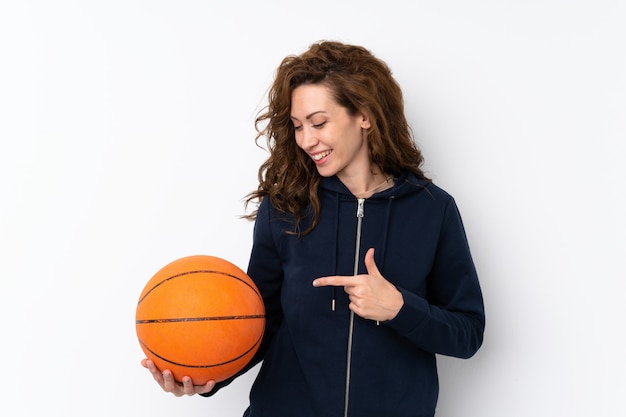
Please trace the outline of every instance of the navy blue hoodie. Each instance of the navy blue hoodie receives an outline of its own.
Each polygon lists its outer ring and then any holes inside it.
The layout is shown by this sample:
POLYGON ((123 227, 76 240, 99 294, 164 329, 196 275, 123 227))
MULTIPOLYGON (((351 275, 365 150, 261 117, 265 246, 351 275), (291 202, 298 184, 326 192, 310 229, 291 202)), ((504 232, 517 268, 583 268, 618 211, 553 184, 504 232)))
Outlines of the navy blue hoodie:
MULTIPOLYGON (((356 316, 354 321, 347 409, 350 417, 418 417, 434 415, 438 394, 438 382, 435 353, 468 359, 481 347, 485 322, 482 295, 459 212, 453 198, 439 187, 410 175, 397 175, 392 188, 374 195, 363 201, 357 273, 367 273, 363 257, 369 248, 375 248, 375 261, 381 274, 401 291, 405 304, 394 319, 379 323, 356 316)), ((322 178, 319 193, 322 208, 320 222, 309 235, 299 236, 286 234, 294 228, 288 217, 274 209, 266 198, 260 205, 254 229, 254 238, 248 273, 256 283, 265 301, 267 324, 263 342, 255 358, 246 370, 262 360, 261 368, 250 394, 250 406, 244 415, 251 417, 342 417, 346 406, 347 349, 350 317, 349 300, 342 288, 313 287, 312 281, 321 276, 354 274, 358 222, 357 215, 358 201, 336 177, 322 178), (332 299, 336 299, 335 310, 331 308, 332 299)))

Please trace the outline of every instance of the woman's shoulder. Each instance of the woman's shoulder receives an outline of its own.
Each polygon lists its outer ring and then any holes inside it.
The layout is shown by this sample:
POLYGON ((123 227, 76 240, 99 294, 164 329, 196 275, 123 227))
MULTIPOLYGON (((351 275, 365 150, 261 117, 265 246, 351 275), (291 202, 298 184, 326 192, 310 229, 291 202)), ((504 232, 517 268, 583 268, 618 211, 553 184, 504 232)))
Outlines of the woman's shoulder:
POLYGON ((426 195, 435 200, 448 201, 452 199, 452 196, 447 191, 431 180, 420 178, 411 172, 407 174, 403 174, 396 177, 396 187, 398 195, 419 195, 421 196, 426 195))

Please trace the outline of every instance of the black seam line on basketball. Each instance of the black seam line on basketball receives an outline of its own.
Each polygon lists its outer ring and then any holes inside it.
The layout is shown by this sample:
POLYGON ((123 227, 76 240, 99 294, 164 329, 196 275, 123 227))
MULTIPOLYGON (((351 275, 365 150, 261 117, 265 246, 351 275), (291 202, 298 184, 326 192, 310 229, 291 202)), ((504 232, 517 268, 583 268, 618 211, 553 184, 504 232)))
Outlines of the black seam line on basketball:
POLYGON ((246 315, 244 316, 229 316, 207 317, 176 318, 158 319, 140 319, 136 320, 136 324, 166 323, 183 322, 215 321, 226 320, 236 320, 257 319, 261 319, 265 318, 265 315, 246 315))
POLYGON ((252 351, 259 344, 262 339, 263 335, 261 335, 253 345, 246 351, 240 355, 227 361, 221 363, 206 365, 195 365, 180 363, 173 361, 163 357, 155 352, 151 349, 141 340, 139 340, 140 344, 146 348, 152 354, 162 360, 173 365, 185 367, 190 368, 209 368, 216 367, 228 364, 236 361, 240 359, 252 351))
POLYGON ((173 279, 188 275, 199 273, 213 273, 228 276, 237 280, 243 283, 247 286, 251 288, 260 298, 261 296, 258 291, 247 282, 236 276, 222 271, 214 270, 194 270, 192 271, 188 271, 177 274, 163 280, 152 287, 138 302, 139 304, 153 291, 164 283, 173 279))

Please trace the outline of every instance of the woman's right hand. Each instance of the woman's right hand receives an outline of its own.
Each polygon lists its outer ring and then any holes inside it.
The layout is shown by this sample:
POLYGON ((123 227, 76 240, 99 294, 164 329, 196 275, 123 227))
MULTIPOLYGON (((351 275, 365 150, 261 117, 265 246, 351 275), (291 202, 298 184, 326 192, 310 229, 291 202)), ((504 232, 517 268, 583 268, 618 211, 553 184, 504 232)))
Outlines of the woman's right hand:
POLYGON ((161 387, 165 392, 169 392, 178 397, 185 395, 191 396, 195 394, 202 394, 210 392, 215 387, 215 381, 209 381, 203 385, 194 385, 192 380, 190 377, 186 376, 182 378, 182 383, 175 380, 171 370, 165 370, 161 372, 151 360, 144 358, 141 362, 142 366, 143 366, 150 371, 154 379, 161 387))

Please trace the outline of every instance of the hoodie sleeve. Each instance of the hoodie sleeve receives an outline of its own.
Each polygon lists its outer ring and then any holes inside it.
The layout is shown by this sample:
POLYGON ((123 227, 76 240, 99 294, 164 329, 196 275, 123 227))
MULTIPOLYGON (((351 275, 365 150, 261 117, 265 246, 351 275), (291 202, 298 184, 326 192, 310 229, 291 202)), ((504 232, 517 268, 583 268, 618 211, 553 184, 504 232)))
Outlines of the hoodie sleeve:
POLYGON ((462 358, 468 358, 474 355, 482 344, 485 322, 484 308, 482 294, 459 211, 451 196, 444 213, 439 240, 432 269, 428 277, 428 289, 426 299, 399 287, 404 299, 404 304, 397 316, 386 324, 405 336, 421 349, 433 353, 462 358))
POLYGON ((258 362, 262 360, 269 345, 273 339, 282 321, 283 315, 281 300, 281 290, 284 276, 282 263, 278 252, 279 236, 275 236, 272 226, 279 219, 272 219, 272 213, 270 201, 266 197, 260 205, 254 229, 253 240, 253 245, 247 272, 259 289, 264 301, 266 320, 266 326, 263 341, 256 358, 258 362))
POLYGON ((212 391, 203 395, 208 397, 213 395, 220 389, 228 385, 235 379, 249 370, 262 361, 269 346, 281 323, 283 314, 280 299, 283 273, 271 227, 269 199, 264 199, 259 207, 253 233, 253 245, 247 272, 257 286, 264 300, 266 323, 263 339, 257 353, 243 369, 231 378, 217 383, 212 391))

